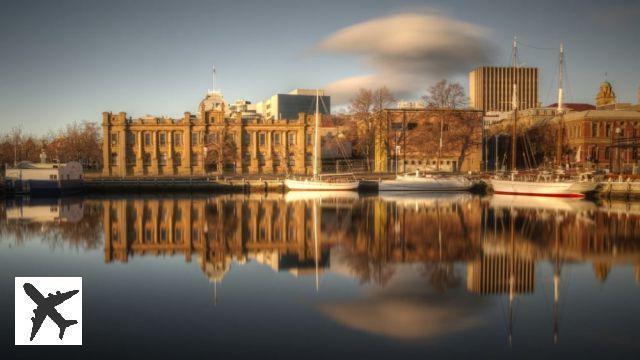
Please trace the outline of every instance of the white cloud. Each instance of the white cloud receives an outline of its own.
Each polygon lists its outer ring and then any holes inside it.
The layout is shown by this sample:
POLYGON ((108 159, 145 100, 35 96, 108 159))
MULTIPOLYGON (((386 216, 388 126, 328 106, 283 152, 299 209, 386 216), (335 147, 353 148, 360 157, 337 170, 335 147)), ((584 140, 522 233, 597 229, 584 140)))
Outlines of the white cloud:
POLYGON ((361 87, 370 88, 386 85, 399 97, 416 96, 418 92, 427 88, 431 82, 443 78, 465 74, 476 66, 489 63, 494 47, 488 39, 488 29, 435 12, 423 12, 421 13, 403 13, 370 20, 347 27, 330 35, 317 45, 318 50, 326 53, 358 56, 370 70, 370 74, 349 77, 330 84, 326 87, 335 104, 346 103, 361 87))

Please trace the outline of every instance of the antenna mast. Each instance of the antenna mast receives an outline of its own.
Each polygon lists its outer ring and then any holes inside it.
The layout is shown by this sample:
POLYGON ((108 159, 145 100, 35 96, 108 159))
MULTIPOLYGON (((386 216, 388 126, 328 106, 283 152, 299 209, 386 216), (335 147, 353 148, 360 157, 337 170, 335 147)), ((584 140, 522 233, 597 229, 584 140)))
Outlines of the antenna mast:
POLYGON ((517 38, 515 35, 513 39, 512 52, 512 66, 514 69, 517 68, 517 38))
POLYGON ((315 180, 318 176, 318 157, 320 156, 319 151, 319 91, 320 90, 316 89, 316 98, 315 121, 314 142, 313 165, 313 177, 315 180))
POLYGON ((560 44, 559 62, 559 66, 558 89, 558 104, 557 111, 560 115, 563 111, 564 106, 563 99, 563 88, 564 66, 564 49, 562 41, 560 44))
POLYGON ((213 65, 212 70, 212 92, 215 92, 215 78, 216 72, 215 65, 213 65))
POLYGON ((518 103, 517 88, 518 88, 516 79, 517 77, 517 39, 514 35, 513 43, 512 56, 512 67, 513 71, 512 75, 513 83, 512 102, 513 118, 512 134, 511 145, 511 171, 514 172, 517 170, 516 154, 517 140, 517 117, 518 103))

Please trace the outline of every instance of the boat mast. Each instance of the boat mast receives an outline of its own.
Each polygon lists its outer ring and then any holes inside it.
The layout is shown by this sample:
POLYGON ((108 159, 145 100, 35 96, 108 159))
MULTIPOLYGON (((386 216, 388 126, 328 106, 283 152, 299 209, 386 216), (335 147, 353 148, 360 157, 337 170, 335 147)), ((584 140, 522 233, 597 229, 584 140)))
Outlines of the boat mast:
POLYGON ((517 39, 514 35, 512 55, 513 90, 512 97, 513 121, 512 130, 511 153, 511 171, 514 172, 516 171, 516 152, 517 134, 516 130, 517 126, 517 111, 518 107, 517 86, 516 78, 517 76, 516 69, 517 71, 517 39))
POLYGON ((440 131, 439 146, 437 156, 436 170, 440 172, 440 164, 442 151, 443 143, 443 119, 441 115, 440 118, 440 131))
POLYGON ((558 307, 560 292, 559 286, 560 278, 560 258, 559 254, 560 250, 559 243, 559 228, 560 226, 558 217, 556 218, 555 225, 555 260, 553 278, 553 288, 554 292, 553 307, 553 331, 554 343, 557 343, 559 338, 558 317, 558 307))
POLYGON ((563 43, 560 44, 559 63, 558 86, 558 100, 557 113, 560 117, 560 124, 557 137, 556 162, 559 167, 562 161, 562 154, 564 131, 564 126, 563 115, 564 111, 563 94, 563 81, 564 73, 563 75, 564 65, 564 52, 563 43))
POLYGON ((319 133, 318 135, 319 129, 319 91, 320 90, 316 89, 316 102, 315 117, 314 138, 313 161, 313 178, 316 179, 318 178, 318 172, 319 140, 319 133))

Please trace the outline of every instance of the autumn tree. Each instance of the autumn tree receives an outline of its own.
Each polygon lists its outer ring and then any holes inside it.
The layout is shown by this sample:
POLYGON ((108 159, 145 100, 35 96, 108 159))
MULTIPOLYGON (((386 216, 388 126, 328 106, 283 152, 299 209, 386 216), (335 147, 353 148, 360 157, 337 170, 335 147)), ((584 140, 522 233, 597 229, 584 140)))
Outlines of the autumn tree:
POLYGON ((100 126, 96 123, 84 121, 75 122, 56 132, 51 132, 43 136, 24 134, 21 128, 13 128, 10 133, 0 136, 0 164, 12 164, 22 161, 38 162, 43 149, 49 161, 57 161, 61 162, 78 161, 87 169, 96 169, 100 167, 102 158, 101 147, 102 140, 100 126))
POLYGON ((85 169, 96 169, 100 167, 102 158, 102 154, 101 150, 102 142, 101 130, 100 125, 94 122, 84 121, 74 122, 56 132, 50 132, 43 142, 44 148, 50 160, 62 162, 77 161, 81 163, 85 169))

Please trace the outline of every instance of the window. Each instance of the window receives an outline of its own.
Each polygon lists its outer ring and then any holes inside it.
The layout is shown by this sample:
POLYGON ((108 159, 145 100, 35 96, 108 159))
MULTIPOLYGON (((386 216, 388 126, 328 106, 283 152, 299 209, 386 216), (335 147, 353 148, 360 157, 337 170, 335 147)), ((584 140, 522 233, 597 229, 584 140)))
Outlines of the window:
POLYGON ((611 148, 607 147, 605 149, 605 159, 608 160, 610 159, 610 149, 611 148))
POLYGON ((288 135, 288 144, 291 145, 295 145, 296 143, 296 133, 294 132, 289 132, 288 135))
POLYGON ((308 133, 306 135, 306 144, 311 144, 312 142, 312 134, 308 133))
POLYGON ((111 141, 111 145, 118 145, 118 142, 119 138, 117 133, 111 133, 110 135, 111 141))
POLYGON ((244 132, 243 135, 243 144, 248 145, 251 143, 250 138, 250 134, 248 132, 244 132))
POLYGON ((249 153, 244 153, 243 160, 246 163, 250 163, 251 158, 249 153))
POLYGON ((166 133, 162 132, 160 133, 159 134, 159 145, 162 146, 166 145, 166 133))
POLYGON ((305 161, 307 165, 308 165, 312 164, 313 160, 313 158, 312 154, 307 153, 305 157, 305 161))
POLYGON ((176 153, 174 156, 174 165, 177 166, 181 166, 181 153, 176 153))
POLYGON ((265 146, 266 142, 266 134, 263 132, 262 132, 258 134, 259 146, 265 146))
POLYGON ((296 156, 290 155, 288 160, 289 166, 295 166, 295 157, 296 156))
POLYGON ((611 136, 611 132, 612 126, 611 124, 606 124, 605 131, 605 133, 606 137, 610 137, 611 136))
POLYGON ((145 132, 144 135, 144 142, 145 146, 148 146, 152 145, 151 133, 147 132, 145 132))
POLYGON ((264 154, 260 153, 259 155, 258 153, 258 165, 263 166, 265 165, 265 159, 264 154))
POLYGON ((151 165, 151 154, 149 153, 144 153, 143 158, 143 164, 149 166, 147 165, 151 165))
POLYGON ((191 144, 193 145, 197 145, 199 142, 199 132, 195 132, 191 134, 191 144))
POLYGON ((116 153, 111 153, 110 161, 111 165, 117 165, 118 163, 118 154, 116 153))
POLYGON ((165 153, 160 153, 159 161, 159 165, 164 166, 168 165, 167 164, 167 154, 165 153))
POLYGON ((273 165, 275 166, 279 166, 280 164, 280 155, 276 154, 274 154, 273 157, 273 165))
POLYGON ((135 165, 136 163, 136 154, 134 153, 129 153, 127 156, 127 165, 135 165))
POLYGON ((274 136, 274 144, 276 145, 280 145, 280 133, 275 133, 274 136))
POLYGON ((192 166, 197 166, 198 164, 198 155, 197 153, 193 153, 192 155, 191 153, 191 162, 192 166))
POLYGON ((50 176, 50 180, 57 180, 57 175, 55 174, 51 174, 50 176))
POLYGON ((137 144, 136 143, 136 134, 131 132, 128 132, 127 135, 127 143, 133 145, 137 144))
POLYGON ((214 134, 209 134, 208 133, 206 142, 209 144, 214 143, 218 141, 218 134, 216 133, 214 134))
POLYGON ((592 122, 591 131, 591 136, 593 137, 597 137, 599 135, 598 132, 598 124, 596 122, 592 122))
POLYGON ((175 133, 174 134, 174 145, 177 146, 182 146, 182 134, 181 132, 177 132, 175 133))

